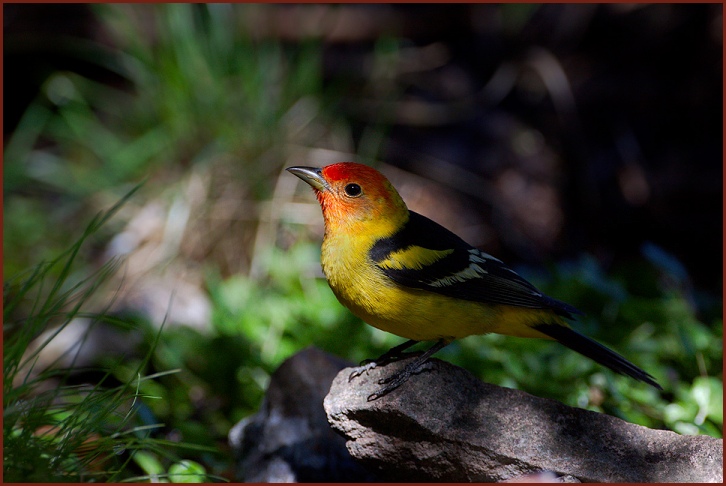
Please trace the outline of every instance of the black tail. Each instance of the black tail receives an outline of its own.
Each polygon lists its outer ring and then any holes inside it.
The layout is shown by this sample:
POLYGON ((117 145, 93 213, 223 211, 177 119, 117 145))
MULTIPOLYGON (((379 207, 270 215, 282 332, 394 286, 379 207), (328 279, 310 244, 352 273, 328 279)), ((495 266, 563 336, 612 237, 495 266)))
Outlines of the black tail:
POLYGON ((620 355, 591 339, 565 326, 554 324, 540 324, 532 327, 538 331, 556 340, 560 343, 585 356, 609 368, 618 373, 626 375, 662 390, 662 387, 656 382, 652 376, 636 366, 620 355))

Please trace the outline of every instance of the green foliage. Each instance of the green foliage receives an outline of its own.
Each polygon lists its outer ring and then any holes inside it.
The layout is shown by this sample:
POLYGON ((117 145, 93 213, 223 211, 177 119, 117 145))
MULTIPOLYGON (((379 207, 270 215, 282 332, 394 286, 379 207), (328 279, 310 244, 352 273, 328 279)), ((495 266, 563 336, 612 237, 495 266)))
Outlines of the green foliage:
POLYGON ((340 342, 340 334, 365 341, 369 338, 367 330, 361 330, 357 322, 338 302, 323 279, 315 278, 315 269, 319 269, 319 250, 316 245, 298 244, 286 251, 271 247, 264 257, 263 267, 267 269, 267 275, 253 281, 245 276, 236 276, 212 286, 215 312, 213 324, 220 333, 227 335, 241 335, 259 350, 259 359, 265 366, 275 368, 284 359, 307 345, 315 345, 324 349, 330 349, 342 356, 353 354, 350 358, 363 358, 367 347, 353 344, 348 340, 340 342))
POLYGON ((200 464, 194 461, 187 460, 183 460, 172 465, 169 469, 169 481, 175 483, 198 483, 205 482, 206 480, 205 468, 200 464))
MULTIPOLYGON (((139 366, 128 373, 128 379, 115 386, 113 376, 121 365, 95 371, 102 376, 93 384, 69 384, 78 370, 57 368, 56 362, 41 364, 41 354, 65 328, 78 320, 122 324, 127 324, 103 314, 91 314, 83 311, 89 300, 116 268, 116 261, 107 262, 96 273, 84 278, 75 274, 75 261, 85 242, 103 226, 138 188, 137 186, 109 210, 96 216, 70 249, 51 261, 38 264, 28 272, 5 284, 3 298, 4 345, 3 350, 3 477, 7 482, 92 481, 105 480, 109 481, 128 480, 136 475, 129 465, 137 453, 148 455, 159 446, 148 434, 160 424, 140 424, 135 413, 150 397, 141 391, 159 375, 141 377, 141 371, 150 354, 141 359, 139 366)), ((193 463, 177 463, 168 470, 169 477, 199 480, 204 477, 204 470, 193 463)), ((153 338, 149 349, 156 347, 153 338)), ((85 341, 85 334, 79 345, 85 341)))

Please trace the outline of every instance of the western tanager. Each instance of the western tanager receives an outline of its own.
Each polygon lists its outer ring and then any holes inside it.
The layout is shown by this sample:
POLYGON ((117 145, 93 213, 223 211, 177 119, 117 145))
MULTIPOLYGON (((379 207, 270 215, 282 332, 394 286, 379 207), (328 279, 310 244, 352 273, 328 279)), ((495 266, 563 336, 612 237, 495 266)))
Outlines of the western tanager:
POLYGON ((471 246, 446 228, 421 215, 409 210, 397 191, 383 175, 371 167, 355 163, 336 163, 323 168, 291 167, 287 169, 312 187, 322 208, 325 226, 321 257, 322 268, 332 290, 340 302, 369 325, 409 339, 354 373, 351 378, 376 365, 412 355, 403 351, 419 341, 438 341, 398 373, 382 381, 383 387, 368 398, 373 400, 393 390, 422 368, 429 357, 457 338, 488 333, 553 339, 611 369, 659 388, 653 377, 618 354, 571 329, 565 320, 582 313, 572 306, 547 296, 496 258, 471 246))

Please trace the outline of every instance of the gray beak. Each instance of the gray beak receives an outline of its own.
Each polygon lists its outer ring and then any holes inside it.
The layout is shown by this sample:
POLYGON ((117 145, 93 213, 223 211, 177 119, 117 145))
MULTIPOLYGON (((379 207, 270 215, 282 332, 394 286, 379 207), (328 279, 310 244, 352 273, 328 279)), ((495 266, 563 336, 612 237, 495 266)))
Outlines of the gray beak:
POLYGON ((326 191, 330 188, 327 182, 323 177, 321 168, 311 167, 296 166, 287 168, 286 170, 303 180, 316 190, 322 191, 326 191))

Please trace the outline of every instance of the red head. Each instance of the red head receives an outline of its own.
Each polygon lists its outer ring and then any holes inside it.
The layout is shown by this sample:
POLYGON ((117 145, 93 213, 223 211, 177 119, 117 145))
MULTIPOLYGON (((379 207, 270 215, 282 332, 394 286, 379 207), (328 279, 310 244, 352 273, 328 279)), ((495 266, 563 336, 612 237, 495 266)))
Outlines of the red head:
POLYGON ((287 169, 312 186, 321 205, 327 227, 332 226, 339 227, 343 226, 358 227, 358 230, 373 231, 379 236, 390 233, 408 219, 408 210, 396 190, 382 174, 369 166, 348 162, 341 162, 321 168, 301 167, 292 167, 287 169))

